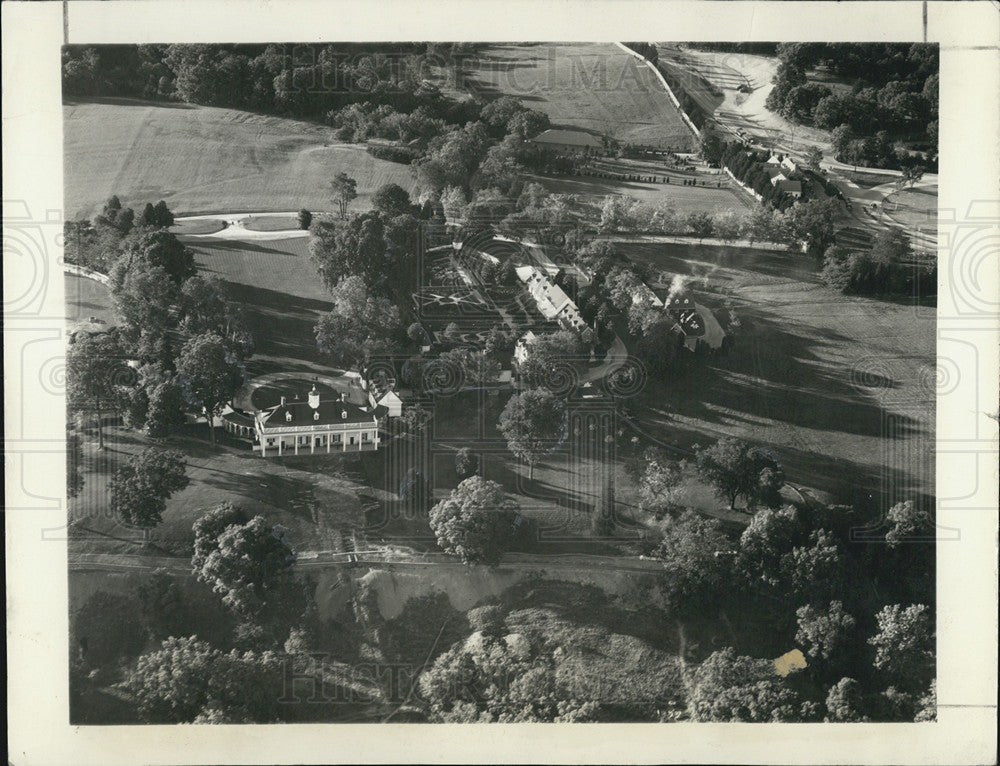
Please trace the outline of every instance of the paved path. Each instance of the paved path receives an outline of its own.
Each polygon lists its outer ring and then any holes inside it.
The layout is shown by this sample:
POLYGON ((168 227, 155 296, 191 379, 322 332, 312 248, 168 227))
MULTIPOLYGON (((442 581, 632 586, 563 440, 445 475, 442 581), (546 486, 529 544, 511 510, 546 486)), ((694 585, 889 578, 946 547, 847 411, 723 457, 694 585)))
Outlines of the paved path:
MULTIPOLYGON (((329 551, 303 551, 298 554, 296 567, 303 570, 321 570, 348 566, 411 567, 415 568, 438 567, 451 567, 467 572, 472 571, 457 558, 443 553, 426 553, 410 554, 379 551, 335 552, 329 551)), ((662 562, 645 557, 586 554, 547 554, 507 553, 500 567, 515 567, 520 570, 528 568, 540 570, 559 569, 627 571, 656 573, 663 571, 662 562)), ((187 574, 191 572, 190 557, 159 555, 76 553, 69 556, 69 570, 76 571, 150 571, 160 568, 176 574, 187 574)))

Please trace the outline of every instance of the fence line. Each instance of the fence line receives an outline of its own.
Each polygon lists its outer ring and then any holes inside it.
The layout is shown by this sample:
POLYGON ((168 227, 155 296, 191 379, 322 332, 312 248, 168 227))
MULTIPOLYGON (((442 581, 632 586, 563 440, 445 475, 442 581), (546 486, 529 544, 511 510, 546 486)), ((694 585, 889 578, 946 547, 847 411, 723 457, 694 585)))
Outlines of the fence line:
POLYGON ((643 56, 622 43, 616 42, 617 46, 627 53, 641 61, 654 73, 661 84, 664 88, 669 98, 681 116, 687 127, 692 131, 696 138, 701 139, 701 132, 694 124, 681 106, 673 91, 657 67, 651 62, 643 56))

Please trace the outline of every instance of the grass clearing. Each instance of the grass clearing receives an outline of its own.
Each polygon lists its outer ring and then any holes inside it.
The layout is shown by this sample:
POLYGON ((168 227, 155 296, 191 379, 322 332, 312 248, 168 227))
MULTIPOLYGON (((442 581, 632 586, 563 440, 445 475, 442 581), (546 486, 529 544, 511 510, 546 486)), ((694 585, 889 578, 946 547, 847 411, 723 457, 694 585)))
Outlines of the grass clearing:
POLYGON ((252 231, 267 232, 295 230, 301 229, 296 216, 258 216, 242 219, 241 223, 247 229, 252 231))
POLYGON ((351 207, 359 211, 369 209, 369 195, 382 184, 393 182, 412 192, 414 185, 409 167, 373 158, 363 147, 336 142, 329 128, 316 124, 222 108, 116 99, 100 101, 75 101, 64 104, 65 206, 68 218, 94 217, 108 197, 116 193, 126 207, 164 199, 175 215, 268 210, 279 212, 302 209, 325 210, 334 207, 329 192, 329 181, 341 170, 357 180, 358 198, 351 207))
POLYGON ((63 275, 64 280, 66 319, 70 322, 84 321, 93 316, 107 323, 114 323, 115 319, 109 288, 105 285, 93 279, 67 273, 63 275))
POLYGON ((510 95, 518 97, 529 107, 546 113, 555 128, 576 128, 598 135, 609 135, 618 141, 687 151, 693 147, 694 139, 656 77, 650 69, 612 43, 588 43, 566 44, 539 43, 535 44, 497 44, 480 51, 464 68, 465 84, 469 91, 487 97, 510 95))
POLYGON ((204 235, 213 234, 222 230, 225 228, 223 221, 218 219, 196 219, 194 220, 185 220, 179 221, 170 227, 170 231, 177 236, 187 235, 204 235))
POLYGON ((184 243, 194 251, 197 266, 201 274, 218 276, 227 282, 231 297, 244 311, 244 319, 255 340, 255 354, 248 366, 248 375, 253 376, 268 372, 310 371, 328 372, 333 369, 331 361, 316 350, 314 327, 320 315, 331 308, 330 297, 309 257, 308 237, 297 237, 263 242, 227 240, 215 238, 184 239, 184 243))

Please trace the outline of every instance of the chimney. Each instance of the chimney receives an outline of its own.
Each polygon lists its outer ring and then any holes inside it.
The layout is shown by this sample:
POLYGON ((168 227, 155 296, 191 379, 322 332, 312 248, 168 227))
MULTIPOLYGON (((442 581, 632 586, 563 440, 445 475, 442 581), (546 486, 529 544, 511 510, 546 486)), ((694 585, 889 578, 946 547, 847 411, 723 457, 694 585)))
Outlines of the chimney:
POLYGON ((318 409, 320 402, 320 397, 319 393, 314 385, 308 395, 308 403, 311 408, 315 410, 318 409))
POLYGON ((280 404, 281 406, 285 406, 286 404, 286 398, 285 396, 281 396, 280 399, 280 404))

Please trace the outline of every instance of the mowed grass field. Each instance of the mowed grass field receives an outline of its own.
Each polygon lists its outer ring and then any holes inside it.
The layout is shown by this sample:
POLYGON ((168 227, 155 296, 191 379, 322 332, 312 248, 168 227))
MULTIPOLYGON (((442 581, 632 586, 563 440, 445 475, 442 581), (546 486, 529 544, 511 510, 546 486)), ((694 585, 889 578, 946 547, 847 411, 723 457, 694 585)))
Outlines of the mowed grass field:
POLYGON ((693 137, 652 71, 612 43, 586 43, 564 44, 539 43, 535 44, 498 44, 479 51, 463 70, 467 90, 485 97, 511 95, 520 98, 528 107, 547 113, 554 127, 583 129, 596 135, 606 134, 621 142, 659 146, 684 151, 693 147, 693 137))
POLYGON ((341 170, 357 180, 359 197, 353 204, 357 210, 368 209, 368 196, 382 184, 393 182, 413 191, 413 180, 408 166, 372 158, 363 147, 335 142, 330 129, 315 124, 221 108, 119 100, 67 103, 64 107, 65 200, 67 218, 93 217, 111 194, 117 194, 127 207, 164 199, 175 215, 223 212, 290 211, 305 208, 313 211, 333 209, 328 182, 341 170))
POLYGON ((695 443, 708 444, 727 434, 768 447, 785 467, 790 483, 819 490, 845 502, 875 503, 934 494, 935 366, 935 307, 844 296, 820 284, 814 262, 797 254, 719 247, 630 242, 622 245, 631 258, 653 264, 667 272, 688 275, 694 295, 713 310, 735 316, 739 326, 729 353, 707 359, 664 385, 649 385, 640 398, 643 428, 665 443, 687 450, 695 443))

